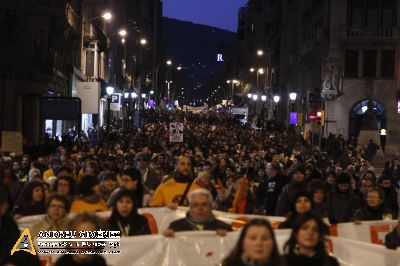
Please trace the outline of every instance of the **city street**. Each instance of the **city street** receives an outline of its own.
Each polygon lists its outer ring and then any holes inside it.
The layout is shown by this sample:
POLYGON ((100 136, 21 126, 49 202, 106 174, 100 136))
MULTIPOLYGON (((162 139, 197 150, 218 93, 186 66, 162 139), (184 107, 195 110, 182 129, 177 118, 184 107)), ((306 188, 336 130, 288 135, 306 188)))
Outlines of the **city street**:
POLYGON ((0 175, 0 265, 13 266, 285 266, 400 266, 400 92, 399 51, 400 31, 399 0, 324 0, 302 1, 254 0, 24 0, 14 1, 0 0, 0 175))

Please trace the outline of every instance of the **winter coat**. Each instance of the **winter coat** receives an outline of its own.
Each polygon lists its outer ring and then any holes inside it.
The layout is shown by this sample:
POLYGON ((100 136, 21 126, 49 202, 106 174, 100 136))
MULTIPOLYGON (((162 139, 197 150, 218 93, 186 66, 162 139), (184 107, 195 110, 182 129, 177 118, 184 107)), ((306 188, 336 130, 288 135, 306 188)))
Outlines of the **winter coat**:
POLYGON ((286 177, 278 174, 278 175, 269 178, 263 181, 258 188, 257 193, 258 202, 263 205, 266 215, 275 215, 276 207, 278 202, 279 196, 283 188, 287 184, 286 177))
POLYGON ((377 208, 371 208, 370 206, 366 205, 366 206, 362 208, 358 208, 354 213, 351 219, 353 221, 368 221, 383 220, 384 217, 389 215, 393 218, 393 215, 391 211, 387 209, 382 205, 377 208))
POLYGON ((293 199, 296 194, 302 191, 306 191, 307 189, 307 185, 304 181, 299 183, 294 180, 292 180, 289 184, 285 185, 280 193, 275 213, 275 215, 280 216, 286 216, 289 211, 289 207, 290 201, 291 203, 293 199))
POLYGON ((337 191, 332 192, 328 194, 328 216, 330 223, 334 224, 339 223, 349 222, 355 210, 360 207, 360 201, 358 197, 354 195, 352 191, 350 190, 344 193, 337 191))

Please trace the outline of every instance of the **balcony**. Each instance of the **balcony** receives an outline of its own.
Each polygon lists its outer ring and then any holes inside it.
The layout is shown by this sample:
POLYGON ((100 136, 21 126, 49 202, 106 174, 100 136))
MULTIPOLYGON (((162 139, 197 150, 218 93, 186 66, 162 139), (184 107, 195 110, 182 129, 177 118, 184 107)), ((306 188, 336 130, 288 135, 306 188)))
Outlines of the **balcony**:
POLYGON ((91 40, 95 40, 96 36, 96 30, 93 26, 93 25, 89 23, 85 23, 84 28, 84 37, 87 38, 91 40))
POLYGON ((351 27, 346 27, 346 36, 347 38, 356 39, 364 39, 362 40, 369 39, 398 39, 399 37, 399 31, 398 27, 357 27, 349 26, 351 27))

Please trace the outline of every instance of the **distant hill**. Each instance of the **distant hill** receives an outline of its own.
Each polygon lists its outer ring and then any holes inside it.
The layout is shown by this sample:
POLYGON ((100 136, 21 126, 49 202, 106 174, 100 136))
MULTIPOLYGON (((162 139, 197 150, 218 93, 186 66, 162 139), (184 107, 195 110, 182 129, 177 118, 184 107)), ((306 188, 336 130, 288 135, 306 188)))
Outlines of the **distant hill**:
POLYGON ((236 37, 236 33, 204 25, 201 25, 164 17, 163 20, 163 31, 166 44, 167 55, 171 57, 175 64, 181 64, 185 69, 182 74, 186 76, 185 78, 188 82, 185 87, 192 88, 197 88, 196 91, 191 91, 192 97, 196 97, 203 93, 210 79, 222 62, 217 62, 217 55, 221 47, 228 46, 234 43, 236 37))
POLYGON ((213 70, 218 66, 217 60, 216 59, 218 51, 218 47, 232 44, 236 37, 236 33, 204 25, 201 25, 164 17, 163 20, 163 27, 168 51, 175 61, 180 63, 183 65, 189 65, 200 62, 213 70))

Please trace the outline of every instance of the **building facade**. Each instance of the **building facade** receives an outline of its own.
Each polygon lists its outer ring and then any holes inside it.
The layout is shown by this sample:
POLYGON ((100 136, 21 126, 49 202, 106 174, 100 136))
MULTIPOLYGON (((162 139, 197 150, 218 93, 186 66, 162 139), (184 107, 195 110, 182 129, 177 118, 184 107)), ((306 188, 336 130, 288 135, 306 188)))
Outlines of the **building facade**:
POLYGON ((302 129, 307 131, 310 126, 307 121, 308 115, 320 111, 325 111, 324 131, 343 135, 347 138, 351 136, 358 136, 362 124, 363 114, 367 108, 368 100, 372 100, 377 111, 379 129, 387 130, 387 152, 394 154, 398 152, 396 144, 400 135, 398 105, 399 96, 398 92, 399 74, 399 0, 325 0, 291 1, 283 1, 281 9, 280 35, 279 85, 282 101, 282 107, 281 118, 287 120, 288 113, 292 110, 302 113, 304 124, 302 129), (297 92, 297 99, 289 110, 289 92, 297 92))
POLYGON ((138 0, 134 1, 122 0, 31 0, 11 1, 1 0, 0 5, 0 42, 0 131, 21 131, 26 140, 38 143, 45 132, 60 136, 71 126, 80 131, 79 124, 86 130, 91 124, 98 125, 103 123, 107 105, 105 100, 106 86, 113 86, 117 92, 132 92, 151 86, 152 74, 158 56, 156 52, 159 42, 159 23, 161 23, 161 0, 148 1, 138 0), (81 121, 73 122, 52 120, 47 122, 40 116, 43 97, 80 97, 79 90, 85 87, 96 90, 95 111, 83 112, 81 121), (140 44, 140 40, 145 38, 147 46, 140 44), (125 30, 126 34, 121 35, 121 30, 125 30), (105 16, 107 12, 112 16, 105 16))

